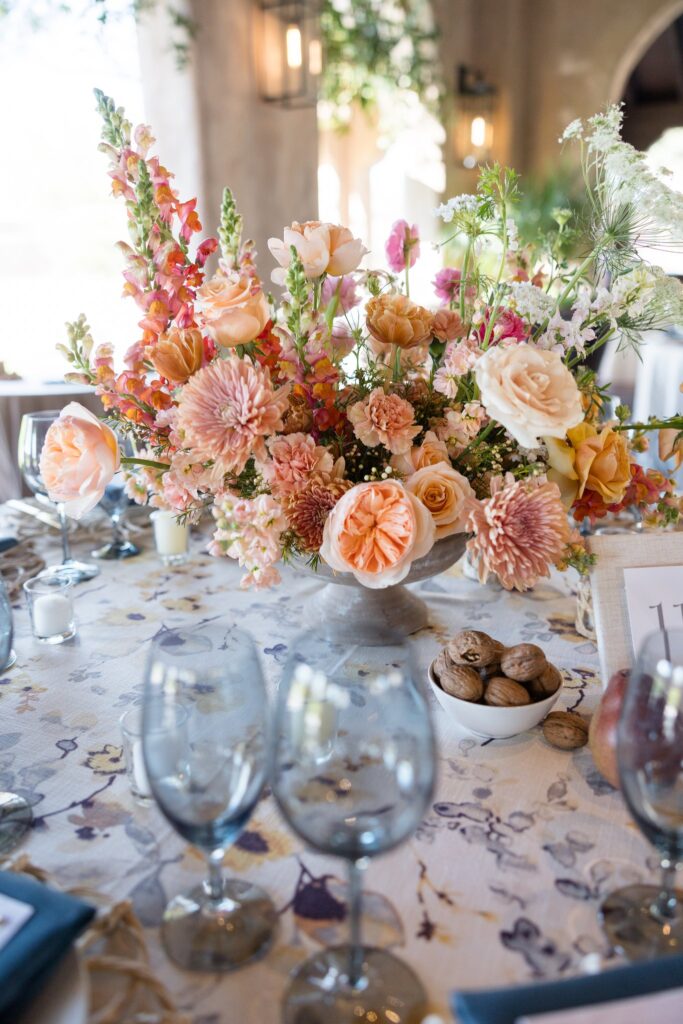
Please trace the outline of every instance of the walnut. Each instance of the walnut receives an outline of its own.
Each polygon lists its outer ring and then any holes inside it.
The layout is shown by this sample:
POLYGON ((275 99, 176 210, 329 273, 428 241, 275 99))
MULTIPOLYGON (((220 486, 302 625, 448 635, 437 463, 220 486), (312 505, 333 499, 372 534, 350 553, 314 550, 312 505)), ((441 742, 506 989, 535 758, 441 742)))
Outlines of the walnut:
POLYGON ((531 702, 529 694, 524 686, 503 676, 496 676, 488 681, 484 694, 485 703, 493 706, 506 707, 525 705, 531 702))
POLYGON ((547 664, 545 656, 542 650, 534 644, 522 643, 505 650, 501 658, 501 666, 503 673, 511 679, 520 682, 528 682, 537 678, 544 670, 547 664))
POLYGON ((443 690, 450 695, 466 701, 475 702, 482 697, 484 690, 484 685, 477 670, 468 666, 454 665, 443 651, 442 653, 445 657, 439 656, 434 664, 434 672, 443 690))
POLYGON ((550 663, 547 663, 543 671, 538 677, 527 684, 527 687, 534 701, 539 701, 545 699, 555 693, 562 683, 562 677, 558 669, 550 663))
POLYGON ((564 750, 570 750, 580 748, 588 743, 588 723, 579 715, 572 712, 561 711, 559 712, 551 712, 544 721, 542 727, 544 736, 548 743, 557 748, 564 750))
POLYGON ((484 632, 473 630, 463 630, 451 639, 446 648, 451 659, 455 664, 468 665, 475 667, 484 667, 500 660, 501 655, 504 650, 504 646, 484 632))

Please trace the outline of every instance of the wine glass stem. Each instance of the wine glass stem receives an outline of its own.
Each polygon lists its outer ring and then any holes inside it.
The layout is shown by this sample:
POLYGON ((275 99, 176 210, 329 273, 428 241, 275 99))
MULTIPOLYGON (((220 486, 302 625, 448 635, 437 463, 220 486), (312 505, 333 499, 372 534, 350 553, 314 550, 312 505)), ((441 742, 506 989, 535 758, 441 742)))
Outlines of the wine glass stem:
POLYGON ((349 984, 355 988, 358 984, 362 976, 363 952, 361 938, 362 890, 362 861, 350 860, 348 874, 348 895, 349 927, 350 931, 349 942, 350 955, 349 960, 349 984))
POLYGON ((205 889, 211 901, 216 902, 220 901, 223 893, 223 878, 222 865, 224 854, 223 848, 210 852, 208 859, 208 866, 209 872, 207 881, 205 883, 205 889))
POLYGON ((664 919, 672 919, 676 917, 678 909, 675 885, 676 881, 677 863, 675 859, 667 857, 661 859, 662 880, 661 891, 655 905, 655 910, 658 917, 664 919))
POLYGON ((70 544, 68 534, 68 523, 63 502, 57 505, 61 529, 63 556, 63 564, 72 561, 72 557, 70 548, 70 544))
POLYGON ((114 545, 121 545, 125 540, 125 535, 122 520, 121 513, 116 511, 111 514, 111 520, 113 536, 113 541, 114 545))

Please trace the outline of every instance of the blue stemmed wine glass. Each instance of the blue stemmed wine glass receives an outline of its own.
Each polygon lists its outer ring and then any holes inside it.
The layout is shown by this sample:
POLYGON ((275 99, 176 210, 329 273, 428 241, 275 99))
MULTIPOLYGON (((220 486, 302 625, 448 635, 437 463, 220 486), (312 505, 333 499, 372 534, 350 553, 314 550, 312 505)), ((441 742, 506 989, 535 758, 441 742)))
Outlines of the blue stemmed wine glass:
POLYGON ((258 659, 250 636, 235 627, 213 623, 195 631, 165 630, 154 640, 146 669, 142 731, 144 762, 151 792, 158 806, 176 831, 205 854, 208 864, 208 879, 189 893, 177 896, 169 902, 162 921, 161 938, 170 957, 183 968, 210 971, 228 971, 247 963, 270 947, 277 915, 268 894, 248 881, 223 878, 222 865, 226 848, 241 834, 259 798, 266 780, 269 733, 268 702, 258 659))
POLYGON ((661 866, 661 884, 631 884, 608 895, 601 907, 603 925, 614 947, 631 960, 683 952, 683 892, 675 888, 676 873, 683 863, 683 630, 670 630, 650 635, 643 643, 627 686, 617 730, 617 759, 622 793, 636 824, 658 853, 661 866))
POLYGON ((419 823, 431 798, 435 771, 435 745, 427 703, 414 668, 409 645, 395 636, 370 632, 355 644, 328 643, 324 635, 307 634, 292 645, 279 689, 275 721, 272 776, 274 792, 283 815, 294 831, 317 851, 346 859, 349 871, 348 894, 349 942, 317 953, 294 972, 284 1003, 284 1024, 348 1024, 360 1020, 419 1024, 426 1011, 426 993, 410 967, 387 951, 361 944, 362 871, 370 858, 394 848, 410 836, 419 823))

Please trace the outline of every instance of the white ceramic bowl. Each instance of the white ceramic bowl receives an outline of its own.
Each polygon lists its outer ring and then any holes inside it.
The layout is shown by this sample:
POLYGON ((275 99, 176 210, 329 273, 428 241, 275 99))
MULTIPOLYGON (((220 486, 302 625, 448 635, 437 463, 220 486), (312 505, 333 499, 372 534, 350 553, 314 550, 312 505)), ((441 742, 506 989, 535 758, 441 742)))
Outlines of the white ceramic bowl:
POLYGON ((461 727, 478 736, 498 739, 509 738, 524 732, 538 725, 552 709, 559 697, 563 687, 562 682, 556 692, 543 700, 526 705, 511 707, 499 707, 465 701, 446 693, 438 683, 433 671, 434 661, 428 669, 428 678, 433 691, 442 708, 461 727))

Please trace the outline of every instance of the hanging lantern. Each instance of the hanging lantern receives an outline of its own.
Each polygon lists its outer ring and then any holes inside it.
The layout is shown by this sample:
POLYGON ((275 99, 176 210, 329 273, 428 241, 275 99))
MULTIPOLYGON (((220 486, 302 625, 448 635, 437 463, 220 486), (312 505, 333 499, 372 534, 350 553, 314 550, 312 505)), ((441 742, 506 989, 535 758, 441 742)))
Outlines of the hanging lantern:
POLYGON ((495 86, 485 80, 481 73, 461 64, 457 70, 457 105, 454 143, 456 159, 467 169, 472 169, 485 162, 490 158, 493 144, 493 119, 495 110, 497 91, 495 86))
POLYGON ((319 79, 322 71, 322 46, 320 33, 318 0, 257 0, 255 35, 256 64, 260 94, 263 100, 286 107, 300 107, 316 105, 319 79))

